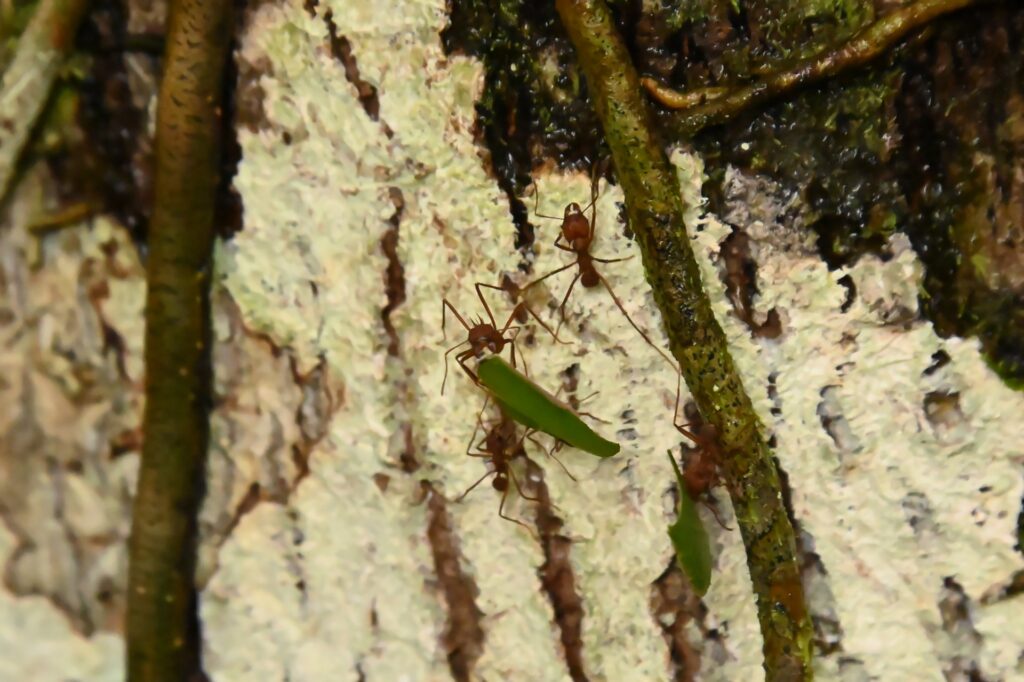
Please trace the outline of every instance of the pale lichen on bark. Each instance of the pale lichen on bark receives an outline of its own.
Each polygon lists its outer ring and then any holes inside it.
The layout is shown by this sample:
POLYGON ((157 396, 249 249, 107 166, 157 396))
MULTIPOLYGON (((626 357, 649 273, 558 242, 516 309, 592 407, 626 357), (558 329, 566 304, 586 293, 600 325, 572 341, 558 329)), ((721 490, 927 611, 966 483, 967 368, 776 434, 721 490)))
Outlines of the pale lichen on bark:
MULTIPOLYGON (((388 678, 401 670, 417 676, 448 676, 442 642, 446 618, 443 597, 431 584, 432 562, 415 478, 427 478, 451 500, 485 471, 463 454, 481 398, 461 375, 452 375, 446 397, 437 396, 442 371, 439 299, 446 294, 467 314, 478 312, 469 285, 515 271, 514 230, 499 192, 485 176, 470 136, 479 69, 469 61, 442 57, 435 41, 443 9, 420 4, 367 11, 330 5, 337 32, 347 38, 363 79, 378 91, 379 121, 369 117, 342 64, 331 59, 323 3, 313 17, 299 8, 262 7, 243 42, 241 60, 262 66, 262 128, 241 138, 245 157, 238 183, 247 208, 247 229, 222 251, 225 283, 250 327, 293 349, 301 366, 323 357, 346 395, 325 441, 311 453, 311 473, 285 507, 262 505, 246 516, 220 552, 220 568, 202 597, 208 662, 215 679, 247 668, 255 638, 281 655, 260 658, 263 675, 388 678), (404 196, 397 253, 404 267, 407 298, 388 315, 400 341, 401 361, 395 361, 379 312, 387 306, 386 260, 379 241, 393 226, 392 187, 404 196), (420 467, 412 476, 402 469, 406 426, 420 467), (404 388, 393 389, 386 378, 400 378, 404 388), (343 628, 347 648, 334 646, 343 628)), ((668 650, 647 607, 648 589, 671 559, 666 537, 671 473, 658 455, 679 441, 669 422, 675 382, 601 293, 576 292, 567 331, 579 346, 556 348, 539 331, 525 353, 533 377, 554 388, 567 366, 580 364, 580 395, 601 389, 588 410, 608 419, 627 445, 621 458, 601 463, 568 452, 562 457, 581 482, 573 483, 540 455, 551 496, 566 522, 578 592, 584 602, 582 664, 591 678, 657 679, 669 668, 668 650)), ((829 318, 829 336, 785 335, 778 341, 752 341, 745 325, 732 318, 713 258, 730 229, 699 211, 700 162, 680 156, 697 251, 716 308, 762 419, 773 424, 767 377, 775 373, 785 422, 779 425, 779 458, 789 477, 798 516, 826 569, 835 602, 811 603, 839 620, 843 655, 822 657, 819 669, 826 680, 859 666, 876 671, 899 665, 904 652, 891 637, 880 650, 865 628, 887 609, 860 610, 855 595, 880 590, 863 566, 843 555, 850 539, 827 519, 840 512, 827 503, 850 484, 809 457, 803 441, 831 443, 817 412, 821 389, 801 350, 815 340, 815 367, 843 366, 843 335, 877 323, 867 303, 859 316, 829 318)), ((495 496, 484 487, 449 508, 465 571, 475 580, 485 637, 475 675, 560 680, 567 676, 551 608, 538 589, 539 548, 522 530, 497 518, 495 496)), ((700 674, 709 679, 756 679, 761 665, 759 636, 741 543, 709 521, 716 544, 717 573, 707 600, 709 626, 719 639, 700 674)), ((762 272, 760 305, 774 301, 787 316, 810 305, 806 324, 847 292, 811 253, 778 250, 762 272)), ((658 328, 637 259, 607 267, 605 273, 642 326, 658 328)), ((634 252, 617 221, 618 189, 605 188, 598 202, 598 253, 613 258, 634 252)), ((565 203, 588 197, 588 179, 542 177, 540 212, 557 214, 565 203)), ((895 621, 924 643, 937 623, 941 583, 903 596, 911 613, 924 594, 935 606, 923 623, 895 621)), ((867 509, 859 517, 872 531, 858 542, 901 530, 908 522, 867 509)), ((884 328, 926 365, 937 339, 884 328)), ((887 412, 882 422, 852 418, 861 440, 884 443, 887 429, 900 427, 887 412)), ((566 262, 550 245, 555 225, 538 237, 537 274, 566 262)), ((852 275, 878 281, 882 294, 907 278, 901 269, 873 279, 870 261, 852 275)), ((567 282, 553 280, 535 303, 547 313, 567 282)), ((873 382, 887 346, 877 343, 864 370, 873 382)), ((1010 538, 1000 543, 1003 561, 989 579, 1014 565, 1010 538)), ((975 522, 952 513, 946 522, 969 535, 975 522)), ((1007 507, 1020 490, 1010 485, 997 499, 1007 507)), ((1007 643, 994 640, 991 658, 1005 657, 1007 643)), ((938 675, 937 659, 916 659, 938 675)), ((974 353, 968 371, 985 373, 974 353)), ((516 502, 512 513, 529 515, 529 506, 516 502)), ((915 445, 926 460, 934 444, 915 445)), ((984 422, 986 429, 1018 427, 984 422)), ((509 310, 498 295, 491 305, 509 310)))

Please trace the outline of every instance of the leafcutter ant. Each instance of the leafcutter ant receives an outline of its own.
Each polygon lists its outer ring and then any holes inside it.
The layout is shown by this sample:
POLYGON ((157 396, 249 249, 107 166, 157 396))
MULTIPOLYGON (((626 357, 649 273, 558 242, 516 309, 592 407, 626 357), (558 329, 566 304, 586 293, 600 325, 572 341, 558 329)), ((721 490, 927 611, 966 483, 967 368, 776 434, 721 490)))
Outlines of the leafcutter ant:
POLYGON ((535 194, 534 212, 538 217, 561 221, 560 232, 553 243, 556 248, 576 255, 575 261, 549 272, 520 288, 520 294, 547 279, 576 266, 577 270, 559 305, 559 323, 555 331, 556 335, 565 319, 565 306, 577 282, 587 289, 603 286, 627 321, 649 346, 659 353, 678 372, 677 365, 665 352, 652 342, 647 333, 636 324, 607 280, 598 270, 594 263, 609 264, 629 260, 632 256, 612 259, 600 258, 591 253, 596 223, 597 178, 595 174, 591 184, 591 202, 584 208, 574 201, 567 205, 561 218, 538 213, 539 193, 535 194), (588 208, 592 211, 589 221, 585 215, 588 208))
POLYGON ((524 441, 528 439, 556 461, 571 478, 575 479, 555 456, 533 437, 534 429, 526 429, 520 437, 517 432, 517 423, 506 414, 504 410, 500 410, 500 420, 488 429, 482 439, 476 441, 477 434, 481 428, 486 428, 482 420, 482 415, 488 404, 489 398, 477 416, 476 426, 466 451, 467 456, 488 459, 492 468, 457 498, 456 502, 460 501, 488 477, 494 476, 492 487, 502 494, 498 512, 501 518, 519 524, 535 535, 533 530, 521 521, 505 514, 504 508, 508 495, 510 481, 522 498, 537 503, 540 499, 525 492, 512 466, 513 459, 521 458, 532 463, 523 446, 524 441))
POLYGON ((700 420, 695 408, 691 403, 686 411, 692 413, 687 415, 693 422, 682 424, 674 420, 673 424, 679 433, 692 441, 697 449, 691 452, 685 463, 683 478, 687 493, 692 500, 702 502, 714 516, 719 525, 727 530, 731 530, 720 518, 717 510, 709 500, 709 490, 722 482, 719 472, 722 456, 718 430, 714 425, 700 420))
POLYGON ((559 342, 556 333, 523 303, 518 303, 503 326, 499 329, 494 316, 482 292, 482 288, 506 291, 504 287, 478 282, 474 285, 478 298, 486 311, 488 320, 479 317, 472 324, 464 318, 447 298, 442 299, 442 331, 444 335, 446 323, 446 314, 449 309, 467 331, 467 339, 445 351, 445 368, 441 391, 443 395, 448 372, 448 356, 459 347, 469 344, 468 348, 456 354, 456 360, 464 372, 479 386, 479 377, 467 366, 466 361, 471 358, 481 359, 488 352, 499 356, 506 345, 510 346, 511 363, 513 367, 517 367, 517 358, 515 340, 522 325, 511 324, 523 316, 523 308, 547 331, 559 342))

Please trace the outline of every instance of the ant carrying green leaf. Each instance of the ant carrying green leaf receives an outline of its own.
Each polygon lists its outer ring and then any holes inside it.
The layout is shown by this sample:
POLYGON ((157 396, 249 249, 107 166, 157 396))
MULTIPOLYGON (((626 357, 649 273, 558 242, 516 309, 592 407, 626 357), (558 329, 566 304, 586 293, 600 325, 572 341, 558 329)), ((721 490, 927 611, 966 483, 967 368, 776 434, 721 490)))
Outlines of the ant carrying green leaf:
POLYGON ((533 534, 533 530, 524 523, 505 514, 504 509, 508 494, 510 481, 522 498, 539 503, 540 499, 526 494, 512 466, 513 460, 520 458, 531 462, 523 446, 525 441, 529 440, 558 463, 570 478, 576 480, 555 455, 534 437, 535 429, 526 428, 521 437, 518 433, 517 422, 508 415, 499 405, 500 419, 486 430, 484 437, 475 443, 477 435, 481 428, 486 428, 482 420, 482 415, 491 400, 489 395, 477 417, 475 428, 466 451, 467 456, 488 459, 492 468, 466 490, 456 501, 460 501, 488 477, 493 476, 492 487, 502 494, 498 512, 500 517, 523 526, 533 534))
POLYGON ((614 456, 620 449, 619 444, 603 438, 586 425, 573 410, 510 366, 498 356, 490 356, 480 361, 478 368, 480 382, 508 415, 518 422, 530 428, 546 433, 571 446, 602 458, 614 456))
POLYGON ((450 310, 467 332, 467 339, 445 351, 445 368, 441 391, 443 395, 448 373, 448 356, 459 347, 469 344, 468 348, 456 354, 456 361, 462 369, 476 384, 480 383, 476 374, 467 366, 466 361, 471 358, 481 359, 487 352, 499 356, 506 345, 510 345, 511 365, 516 368, 517 360, 515 341, 522 324, 513 326, 513 322, 522 317, 524 308, 558 342, 557 334, 531 310, 523 303, 518 303, 500 330, 491 309, 483 295, 482 288, 506 291, 504 287, 478 282, 474 285, 478 298, 486 311, 488 320, 479 317, 472 324, 465 319, 447 298, 442 298, 442 333, 445 333, 447 311, 450 310))
POLYGON ((711 578, 712 564, 710 541, 699 515, 693 498, 687 491, 687 483, 672 454, 669 450, 668 455, 675 473, 678 491, 677 495, 678 503, 676 520, 668 529, 668 534, 674 549, 678 565, 685 572, 698 595, 703 596, 709 587, 711 578))

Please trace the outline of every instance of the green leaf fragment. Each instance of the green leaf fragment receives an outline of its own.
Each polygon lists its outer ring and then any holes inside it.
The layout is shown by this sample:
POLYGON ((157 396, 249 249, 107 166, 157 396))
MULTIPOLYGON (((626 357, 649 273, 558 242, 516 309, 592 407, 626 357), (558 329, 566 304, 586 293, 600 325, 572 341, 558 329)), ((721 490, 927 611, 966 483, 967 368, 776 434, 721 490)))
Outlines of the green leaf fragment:
POLYGON ((670 451, 669 455, 677 480, 679 502, 677 519, 668 529, 668 534, 675 550, 678 565, 685 572, 698 595, 703 596, 708 590, 711 578, 712 558, 709 538, 699 516, 696 505, 687 492, 682 474, 670 451))
POLYGON ((610 457, 620 452, 619 444, 605 439, 592 430, 568 407, 518 372, 499 357, 493 356, 480 361, 477 371, 480 381, 511 418, 527 426, 551 435, 571 446, 602 458, 610 457))

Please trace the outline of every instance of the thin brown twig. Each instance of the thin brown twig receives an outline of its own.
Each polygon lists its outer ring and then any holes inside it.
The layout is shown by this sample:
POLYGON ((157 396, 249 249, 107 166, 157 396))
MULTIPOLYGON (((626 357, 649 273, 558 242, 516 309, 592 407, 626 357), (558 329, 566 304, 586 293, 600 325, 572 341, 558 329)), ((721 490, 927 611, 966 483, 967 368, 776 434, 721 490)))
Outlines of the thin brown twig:
POLYGON ((665 324, 672 351, 703 417, 718 430, 723 453, 721 471, 729 488, 743 540, 763 638, 764 664, 767 680, 806 680, 811 679, 811 626, 797 560, 795 534, 783 502, 780 477, 759 420, 732 359, 725 334, 713 314, 685 228, 678 182, 660 141, 654 133, 651 118, 635 68, 604 0, 556 0, 556 8, 575 48, 615 164, 616 174, 624 193, 628 219, 641 252, 647 276, 665 324))
POLYGON ((221 122, 220 93, 231 30, 232 1, 227 0, 175 0, 170 4, 164 70, 158 105, 156 140, 156 194, 149 234, 145 347, 146 377, 145 432, 129 549, 129 576, 126 628, 128 681, 133 682, 181 681, 196 675, 200 669, 198 624, 194 580, 196 524, 208 438, 209 373, 209 290, 221 122))
POLYGON ((843 72, 866 65, 883 54, 912 31, 943 15, 974 5, 993 0, 920 0, 885 16, 863 29, 842 45, 765 75, 752 83, 732 87, 716 86, 681 93, 644 77, 641 82, 651 96, 665 106, 680 111, 669 123, 669 128, 681 137, 691 137, 704 128, 726 122, 747 109, 811 83, 822 81, 843 72))

